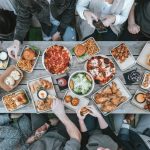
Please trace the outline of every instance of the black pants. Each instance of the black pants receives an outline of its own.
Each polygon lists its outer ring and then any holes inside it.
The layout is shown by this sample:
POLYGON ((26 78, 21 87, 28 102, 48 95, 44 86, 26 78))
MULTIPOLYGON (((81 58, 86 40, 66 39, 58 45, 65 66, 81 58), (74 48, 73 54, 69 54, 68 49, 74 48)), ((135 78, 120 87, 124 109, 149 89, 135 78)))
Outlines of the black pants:
POLYGON ((99 33, 97 30, 93 31, 95 32, 82 40, 85 40, 90 37, 92 37, 97 41, 116 41, 118 38, 116 34, 112 31, 110 27, 109 27, 107 32, 103 33, 99 33))
POLYGON ((149 41, 150 39, 150 38, 146 37, 141 31, 137 34, 133 34, 129 33, 128 29, 126 28, 128 27, 126 27, 122 34, 123 35, 121 35, 119 40, 124 41, 149 41))

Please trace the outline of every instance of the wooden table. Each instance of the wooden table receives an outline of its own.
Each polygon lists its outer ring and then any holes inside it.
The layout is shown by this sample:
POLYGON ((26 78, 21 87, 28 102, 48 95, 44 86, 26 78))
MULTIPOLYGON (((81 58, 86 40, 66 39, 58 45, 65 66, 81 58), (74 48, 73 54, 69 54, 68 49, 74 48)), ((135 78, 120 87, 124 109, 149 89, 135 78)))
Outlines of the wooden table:
MULTIPOLYGON (((27 90, 26 91, 28 92, 26 84, 28 80, 30 80, 43 76, 49 75, 50 74, 46 71, 45 70, 42 64, 42 57, 41 57, 44 50, 49 46, 56 44, 65 46, 69 49, 71 50, 78 42, 47 42, 44 41, 40 42, 24 42, 22 46, 20 47, 22 47, 26 44, 31 44, 36 46, 40 48, 41 50, 41 54, 39 58, 36 66, 33 72, 34 73, 28 74, 29 73, 24 73, 24 78, 23 80, 16 89, 12 90, 14 91, 22 88, 27 90)), ((146 113, 146 112, 132 105, 129 101, 113 113, 146 113)), ((124 42, 127 44, 135 58, 136 59, 144 46, 146 42, 141 42, 137 41, 139 42, 124 42)), ((109 56, 111 59, 112 57, 110 54, 110 49, 111 49, 120 43, 121 42, 98 42, 98 44, 101 48, 100 54, 103 54, 109 56)), ((80 64, 77 61, 74 55, 73 58, 73 64, 70 71, 69 70, 69 74, 73 73, 75 71, 84 69, 84 63, 80 64)), ((36 113, 36 111, 35 111, 31 99, 31 104, 23 108, 16 111, 14 112, 19 113, 36 113)), ((60 92, 57 84, 56 83, 56 78, 58 78, 58 76, 52 76, 57 95, 61 100, 66 92, 60 92)), ((127 85, 125 84, 131 93, 133 95, 138 88, 139 90, 139 83, 138 83, 131 85, 127 85)), ((124 83, 123 72, 119 69, 117 65, 116 64, 117 72, 116 77, 118 76, 124 83)), ((6 109, 4 107, 2 101, 0 101, 0 113, 7 113, 6 109)), ((2 42, 1 47, 3 47, 5 49, 11 45, 13 43, 11 42, 2 42)), ((136 64, 135 66, 130 69, 136 68, 142 73, 146 70, 140 66, 136 64)), ((7 92, 5 92, 2 90, 0 90, 0 99, 1 99, 3 95, 7 94, 7 92)), ((96 85, 92 94, 102 87, 98 86, 100 85, 96 85)), ((16 62, 12 60, 10 60, 9 65, 16 64, 16 62)), ((71 113, 73 112, 67 109, 65 110, 69 113, 71 113)), ((0 74, 2 74, 4 70, 0 70, 0 74)), ((28 95, 30 96, 29 92, 28 95)), ((92 99, 91 102, 92 104, 92 99)))

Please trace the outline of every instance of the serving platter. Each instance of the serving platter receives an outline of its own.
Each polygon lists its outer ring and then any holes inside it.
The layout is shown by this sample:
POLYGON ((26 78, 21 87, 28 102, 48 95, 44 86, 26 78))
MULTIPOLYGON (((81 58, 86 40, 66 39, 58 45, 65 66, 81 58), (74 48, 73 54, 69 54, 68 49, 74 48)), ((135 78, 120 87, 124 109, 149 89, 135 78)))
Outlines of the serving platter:
MULTIPOLYGON (((2 100, 6 110, 8 111, 6 112, 13 112, 26 106, 29 104, 30 104, 29 98, 25 90, 24 89, 20 89, 20 90, 15 91, 2 97, 2 100), (12 108, 14 109, 8 108, 8 107, 6 102, 5 103, 5 98, 9 96, 13 96, 18 94, 19 93, 23 93, 26 99, 26 104, 23 104, 17 107, 18 108, 12 108)), ((14 103, 12 101, 14 101, 15 104, 15 100, 13 99, 12 98, 10 102, 12 102, 10 103, 8 104, 9 105, 12 103, 14 103)), ((20 98, 19 97, 18 104, 20 102, 20 98)))
POLYGON ((42 113, 46 112, 51 111, 51 108, 49 102, 51 101, 52 104, 52 99, 55 99, 56 97, 56 93, 53 83, 51 76, 49 75, 50 76, 46 76, 38 78, 37 78, 33 80, 28 81, 27 84, 28 89, 32 98, 32 101, 35 109, 37 113, 42 113), (38 95, 38 93, 41 88, 47 92, 49 97, 48 97, 44 100, 39 98, 38 95), (42 102, 41 103, 40 107, 38 107, 38 102, 42 102), (44 105, 49 105, 49 108, 45 108, 47 107, 44 105), (42 109, 43 106, 43 111, 42 109), (35 90, 34 88, 35 86, 35 90))
POLYGON ((71 92, 70 91, 66 91, 66 92, 63 99, 64 103, 65 106, 70 109, 76 112, 78 110, 83 107, 87 106, 89 103, 90 102, 88 98, 82 97, 82 98, 79 96, 75 95, 71 92), (74 106, 70 103, 72 102, 66 102, 65 97, 68 96, 72 98, 73 99, 75 98, 80 101, 79 102, 77 105, 78 106, 74 106))
POLYGON ((92 98, 93 101, 97 107, 102 113, 102 114, 106 116, 107 115, 111 113, 119 108, 124 104, 130 100, 132 96, 128 89, 127 89, 123 83, 120 79, 120 78, 116 77, 118 78, 116 78, 110 82, 105 86, 93 94, 91 98, 92 98), (102 94, 102 97, 103 99, 100 100, 104 101, 100 104, 99 105, 96 101, 96 94, 102 94), (105 106, 105 109, 106 110, 107 105, 103 105, 106 104, 109 103, 110 107, 115 107, 111 110, 106 112, 101 109, 104 109, 103 106, 105 106), (112 90, 112 86, 115 83, 116 94, 115 92, 111 92, 114 90, 112 90), (111 101, 115 100, 118 99, 117 105, 116 105, 111 101), (109 89, 109 94, 108 91, 106 93, 107 88, 111 88, 111 91, 109 89), (124 98, 122 101, 121 98, 124 98), (103 96, 104 93, 105 96, 103 96), (110 97, 111 95, 112 99, 110 97), (119 96, 116 96, 117 95, 119 96))
POLYGON ((132 67, 136 64, 136 61, 132 54, 130 50, 125 43, 122 43, 112 49, 110 52, 115 61, 119 67, 122 71, 126 71, 128 69, 132 67), (122 57, 124 61, 120 62, 119 60, 121 59, 117 58, 119 59, 115 58, 116 54, 115 57, 113 53, 114 50, 114 54, 118 49, 121 51, 123 51, 121 55, 125 53, 124 52, 126 49, 128 52, 128 54, 123 55, 122 57), (126 57, 124 56, 126 55, 126 57))

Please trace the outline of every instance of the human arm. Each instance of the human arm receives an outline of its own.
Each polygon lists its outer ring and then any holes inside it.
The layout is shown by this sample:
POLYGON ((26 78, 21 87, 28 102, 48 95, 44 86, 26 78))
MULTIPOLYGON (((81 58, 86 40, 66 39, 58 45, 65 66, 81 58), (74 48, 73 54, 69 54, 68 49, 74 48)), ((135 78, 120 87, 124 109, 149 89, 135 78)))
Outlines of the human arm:
POLYGON ((130 11, 128 19, 128 30, 131 34, 135 34, 139 33, 140 30, 140 26, 136 24, 135 19, 135 3, 134 3, 130 11))
POLYGON ((65 112, 64 107, 64 105, 62 101, 57 99, 54 99, 52 105, 52 110, 53 112, 59 119, 64 125, 66 128, 68 135, 69 133, 70 139, 74 139, 79 142, 81 141, 81 136, 80 132, 76 126, 74 124, 68 117, 65 112), (59 107, 59 112, 58 110, 59 107))

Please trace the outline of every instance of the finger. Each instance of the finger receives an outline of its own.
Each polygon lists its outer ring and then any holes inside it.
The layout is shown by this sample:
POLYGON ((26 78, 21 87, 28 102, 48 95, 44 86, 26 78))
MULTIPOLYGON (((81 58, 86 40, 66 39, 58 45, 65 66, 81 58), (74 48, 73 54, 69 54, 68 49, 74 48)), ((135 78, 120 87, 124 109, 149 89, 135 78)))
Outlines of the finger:
POLYGON ((8 53, 9 57, 15 60, 15 59, 14 55, 13 55, 11 50, 8 50, 8 53))
POLYGON ((88 23, 92 28, 96 28, 95 27, 93 24, 93 20, 91 19, 88 23))
POLYGON ((94 14, 92 12, 92 16, 95 21, 98 21, 98 17, 94 14))

